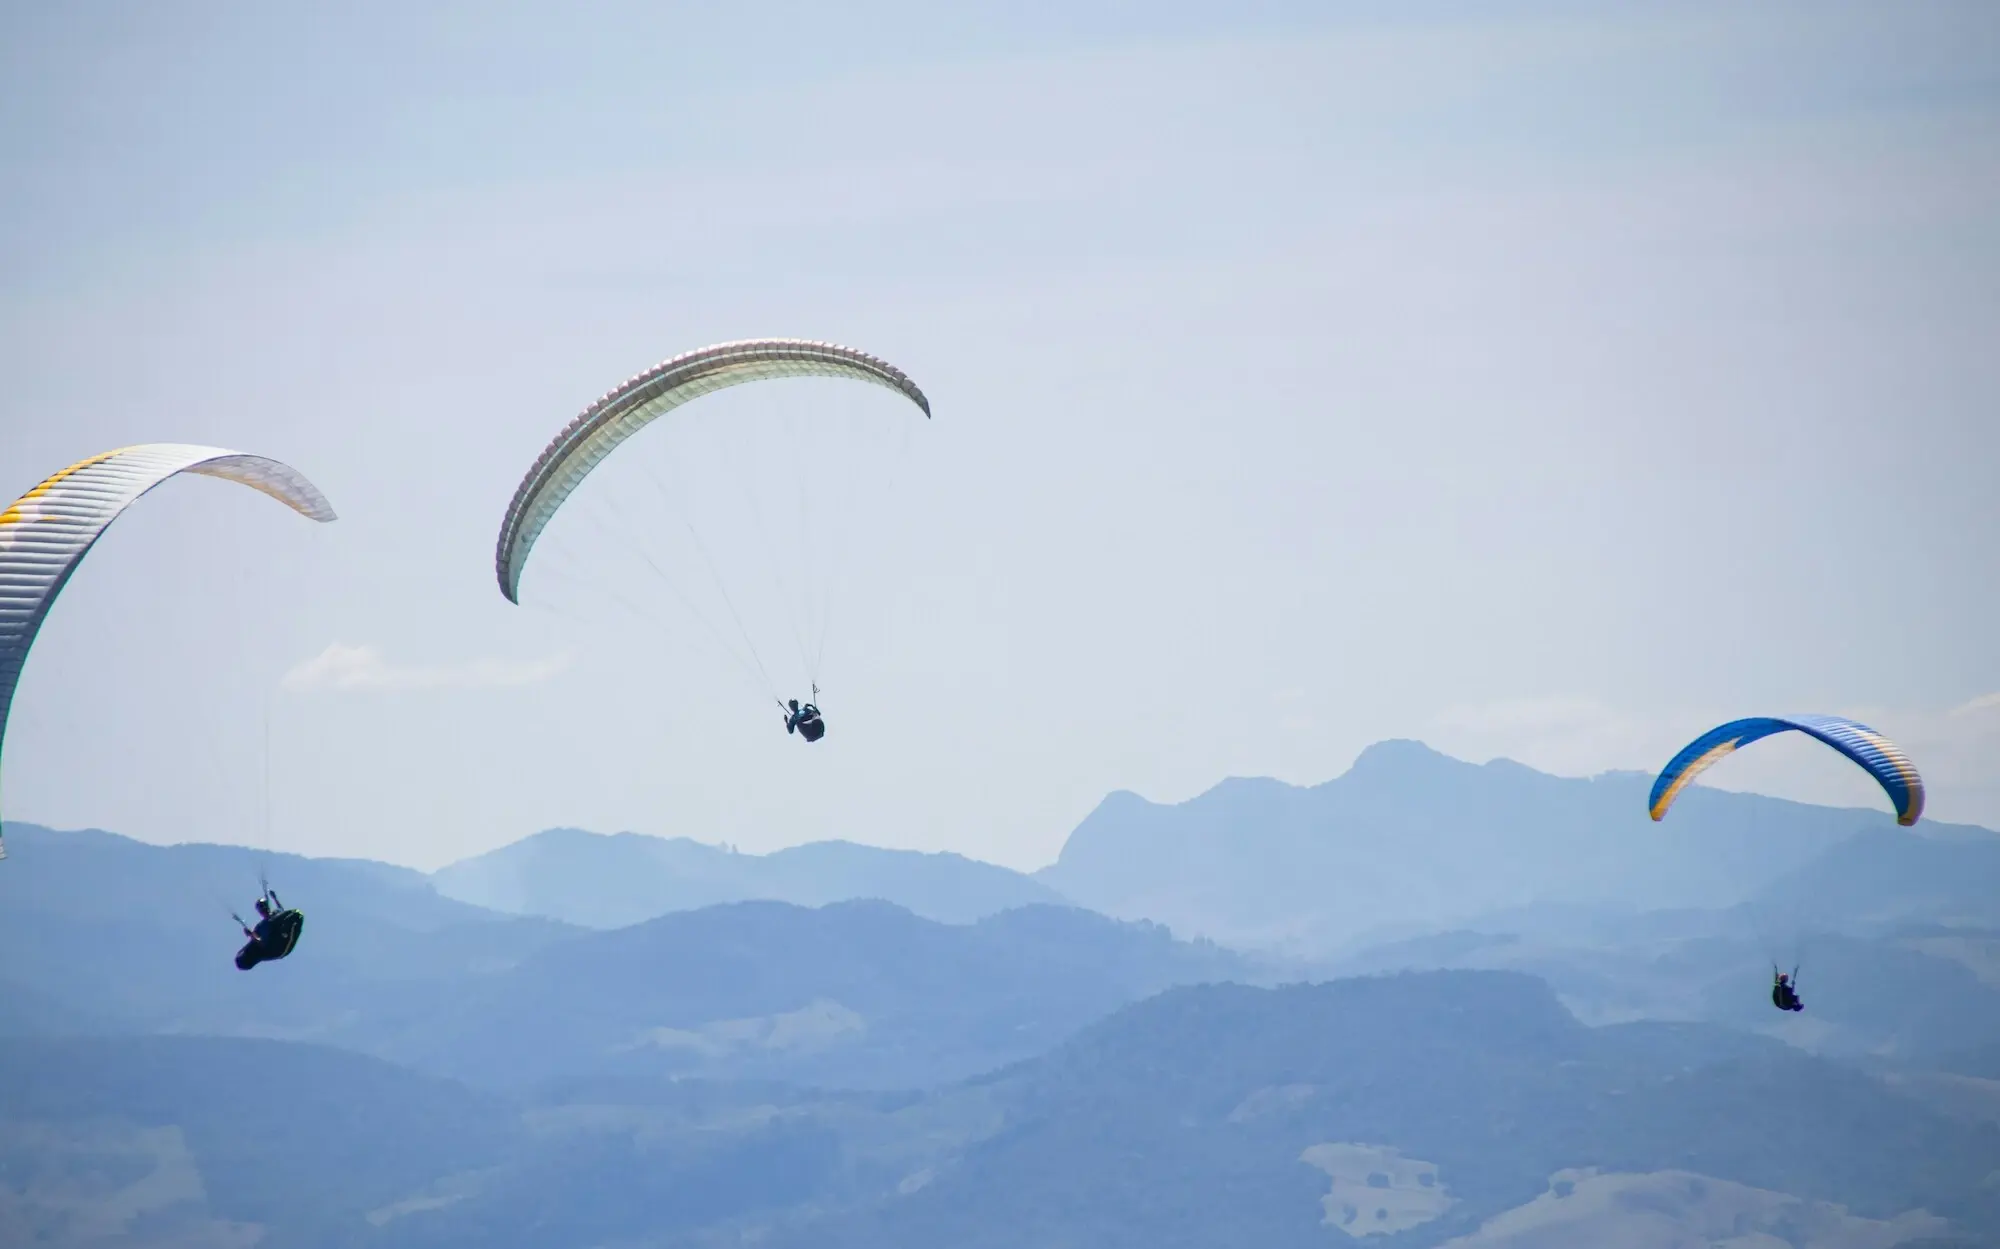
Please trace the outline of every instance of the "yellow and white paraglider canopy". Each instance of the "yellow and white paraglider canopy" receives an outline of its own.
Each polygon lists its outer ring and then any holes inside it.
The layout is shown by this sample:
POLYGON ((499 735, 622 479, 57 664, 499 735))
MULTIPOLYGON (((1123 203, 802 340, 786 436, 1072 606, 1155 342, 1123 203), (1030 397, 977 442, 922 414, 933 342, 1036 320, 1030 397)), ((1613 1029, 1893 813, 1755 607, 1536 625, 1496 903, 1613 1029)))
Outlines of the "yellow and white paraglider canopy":
POLYGON ((263 492, 312 520, 331 523, 337 516, 322 493, 298 471, 279 461, 222 448, 185 444, 157 443, 127 447, 86 458, 53 474, 0 512, 0 748, 18 681, 41 624, 72 574, 108 526, 134 501, 170 477, 187 473, 230 480, 263 492))

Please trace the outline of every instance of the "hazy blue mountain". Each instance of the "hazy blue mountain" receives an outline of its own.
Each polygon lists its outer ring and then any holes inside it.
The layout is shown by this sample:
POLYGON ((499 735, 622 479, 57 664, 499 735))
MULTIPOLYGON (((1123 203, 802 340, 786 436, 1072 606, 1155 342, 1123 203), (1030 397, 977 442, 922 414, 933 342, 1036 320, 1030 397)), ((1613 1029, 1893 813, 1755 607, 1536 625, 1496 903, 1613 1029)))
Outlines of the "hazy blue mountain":
POLYGON ((598 1080, 566 1099, 522 1105, 358 1056, 298 1043, 191 1037, 0 1042, 0 1244, 57 1249, 184 1249, 278 1244, 306 1249, 568 1249, 580 1245, 638 1245, 747 1217, 808 1213, 870 1197, 901 1173, 884 1161, 937 1150, 935 1124, 895 1114, 920 1099, 821 1094, 793 1088, 654 1081, 618 1089, 598 1080))
POLYGON ((1760 890, 1755 900, 1724 909, 1638 912, 1609 907, 1545 904, 1494 911, 1455 928, 1367 946, 1324 965, 1338 975, 1453 968, 1522 971, 1548 980, 1569 1007, 1591 1023, 1641 1017, 1719 1022, 1769 1033, 1820 1053, 1919 1058, 2000 1039, 2000 929, 1977 922, 1990 901, 2000 843, 1980 830, 1929 837, 1900 830, 1869 830, 1840 843, 1760 890), (1808 1011, 1794 1018, 1769 1009, 1768 992, 1773 965, 1798 972, 1808 1011))
POLYGON ((365 1057, 316 1046, 244 1039, 148 1037, 0 1042, 0 1243, 50 1245, 249 1244, 258 1226, 280 1231, 279 1243, 310 1247, 353 1244, 374 1232, 366 1216, 445 1176, 499 1163, 521 1150, 518 1115, 502 1102, 365 1057))
POLYGON ((43 1037, 89 1035, 119 1030, 112 1021, 73 1002, 16 982, 0 980, 0 1037, 43 1037))
POLYGON ((1584 1028, 1535 980, 1497 973, 1434 973, 1274 989, 1216 986, 1174 990, 1122 1011, 1046 1056, 944 1096, 984 1096, 1000 1125, 867 1209, 779 1230, 776 1245, 889 1249, 946 1244, 972 1249, 1028 1244, 1167 1249, 1224 1244, 1323 1247, 1341 1230, 1398 1232, 1387 1243, 1434 1246, 1503 1216, 1514 1226, 1582 1227, 1590 1236, 1475 1240, 1476 1245, 1666 1243, 1662 1230, 1679 1225, 1678 1242, 1853 1244, 1966 1234, 1982 1243, 2000 1231, 2000 1198, 1983 1181, 2000 1162, 2000 1128, 1942 1117, 1872 1077, 1724 1030, 1657 1024, 1584 1028), (1874 1220, 1875 1241, 1834 1237, 1874 1220))
POLYGON ((48 1032, 55 1014, 75 1015, 74 1028, 192 1032, 333 1039, 362 1010, 374 1019, 401 1009, 426 1010, 440 981, 459 986, 512 965, 532 951, 578 932, 551 921, 503 916, 438 896, 423 874, 368 861, 311 859, 216 845, 155 846, 101 831, 57 832, 31 825, 8 825, 9 858, 0 872, 0 979, 43 1002, 28 1019, 19 1003, 0 1011, 1 1031, 48 1032), (248 913, 264 871, 286 902, 304 909, 307 927, 294 958, 243 973, 230 961, 242 938, 229 912, 248 913))
POLYGON ((1040 1052, 1120 1006, 1174 984, 1249 976, 1255 968, 1221 948, 1175 941, 1162 927, 1118 922, 1073 908, 1033 907, 1008 911, 971 925, 938 924, 887 903, 867 900, 809 909, 778 902, 747 902, 668 915, 639 925, 553 945, 447 1003, 383 1051, 473 1082, 514 1087, 579 1074, 767 1079, 845 1086, 914 1087, 965 1076, 1040 1052))
MULTIPOLYGON (((1082 905, 1122 917, 1144 917, 1234 945, 1330 951, 1372 934, 1406 934, 1454 926, 1498 908, 1569 902, 1635 910, 1725 907, 1751 898, 1789 871, 1861 832, 1888 834, 1895 827, 1888 813, 1825 808, 1697 787, 1682 796, 1668 821, 1656 825, 1645 813, 1649 777, 1620 772, 1585 780, 1552 777, 1504 760, 1473 766, 1412 742, 1391 740, 1368 748, 1344 776, 1307 789, 1271 780, 1232 779, 1185 803, 1163 807, 1126 792, 1111 795, 1071 834, 1057 862, 1037 877, 1082 905)), ((1979 830, 1951 830, 1958 835, 1996 840, 1979 830)))
POLYGON ((1752 938, 1693 935, 1668 942, 1643 932, 1626 941, 1570 943, 1510 933, 1466 929, 1372 947, 1334 964, 1347 974, 1450 969, 1511 970, 1545 979, 1577 1015, 1596 1023, 1640 1018, 1711 1022, 1768 1034, 1806 1050, 1836 1056, 1878 1055, 1922 1061, 1943 1053, 2000 1039, 2000 988, 1961 959, 1937 952, 1940 942, 1964 947, 1989 963, 2000 954, 2000 933, 1951 933, 1947 937, 1901 936, 1858 938, 1823 932, 1808 932, 1799 983, 1807 1009, 1802 1015, 1782 1014, 1770 1006, 1771 955, 1752 938))
POLYGON ((1655 1024, 1584 1028, 1532 978, 1494 973, 1436 973, 1262 989, 1223 984, 1174 989, 1114 1012, 1042 1056, 927 1093, 831 1094, 777 1084, 653 1079, 619 1072, 570 1080, 513 1104, 355 1056, 293 1043, 173 1038, 0 1042, 0 1241, 66 1249, 279 1243, 313 1249, 565 1249, 575 1245, 910 1249, 1015 1245, 1324 1247, 1348 1232, 1391 1231, 1383 1243, 1427 1247, 1464 1235, 1467 1249, 1529 1244, 1780 1243, 1811 1249, 1902 1243, 1990 1244, 2000 1228, 2000 1196, 1982 1181, 2000 1166, 2000 1114, 1939 1113, 1893 1082, 1803 1056, 1775 1042, 1715 1027, 1655 1024))
MULTIPOLYGON (((1898 938, 1860 939, 1829 933, 1814 933, 1809 937, 1799 983, 1808 1018, 1785 1022, 1768 1004, 1769 961, 1753 966, 1754 952, 1738 947, 1742 978, 1709 978, 1703 1017, 1748 1026, 1772 1025, 1779 1036, 1788 1028, 1802 1028, 1799 1039, 1829 1052, 1867 1053, 1921 1061, 2000 1038, 2000 992, 1961 961, 1928 953, 1919 945, 1898 938), (1753 983, 1763 992, 1748 992, 1753 983)), ((1708 944, 1691 945, 1679 959, 1697 965, 1713 955, 1708 944)))
POLYGON ((424 875, 364 862, 309 860, 214 846, 155 847, 103 832, 60 833, 25 825, 9 830, 15 852, 0 880, 0 1036, 149 1031, 314 1040, 493 1085, 604 1073, 659 1078, 701 1075, 909 1087, 965 1075, 1039 1052, 1109 1011, 1169 985, 1260 974, 1248 961, 1212 946, 1175 941, 1165 929, 1053 905, 1016 908, 965 926, 928 921, 886 902, 854 902, 813 909, 773 901, 703 908, 604 933, 541 919, 508 917, 435 895, 424 875), (227 911, 254 891, 260 868, 307 916, 306 934, 293 958, 243 973, 230 960, 240 940, 227 911))
POLYGON ((630 833, 603 835, 575 829, 554 829, 441 869, 433 877, 439 894, 498 911, 541 916, 602 929, 624 927, 675 911, 746 900, 778 900, 805 906, 868 898, 890 901, 922 917, 963 924, 1013 907, 1064 902, 1053 890, 1020 873, 953 854, 883 849, 839 841, 817 842, 758 856, 680 838, 668 839, 630 833))
POLYGON ((1758 898, 1762 911, 1778 913, 1789 923, 1879 929, 1919 922, 1950 926, 2000 927, 2000 838, 1982 829, 1925 823, 1910 831, 1891 825, 1857 834, 1800 864, 1761 890, 1758 898))

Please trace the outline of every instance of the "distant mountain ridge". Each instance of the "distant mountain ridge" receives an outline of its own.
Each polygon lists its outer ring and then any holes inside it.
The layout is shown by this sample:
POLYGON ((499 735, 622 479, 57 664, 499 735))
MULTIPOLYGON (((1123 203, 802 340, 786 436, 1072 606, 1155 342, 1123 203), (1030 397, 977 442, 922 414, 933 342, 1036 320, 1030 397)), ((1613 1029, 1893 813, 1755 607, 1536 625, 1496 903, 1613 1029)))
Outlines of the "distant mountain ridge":
MULTIPOLYGON (((1985 829, 1925 822, 1912 834, 1881 811, 1822 807, 1696 786, 1662 824, 1646 817, 1647 774, 1617 771, 1588 779, 1557 778, 1503 759, 1475 766, 1408 740, 1371 745, 1344 775, 1306 788, 1264 778, 1229 778, 1182 804, 1157 804, 1124 790, 1109 795, 1068 836, 1056 862, 1030 875, 962 856, 825 841, 752 855, 683 838, 554 828, 424 874, 382 863, 262 855, 275 864, 314 863, 355 878, 372 873, 381 886, 411 901, 398 923, 460 903, 488 912, 609 930, 704 906, 763 899, 813 907, 872 897, 940 922, 967 923, 1023 905, 1077 905, 1123 919, 1146 919, 1240 948, 1322 958, 1386 940, 1450 928, 1510 908, 1576 905, 1625 911, 1724 910, 1779 887, 1814 900, 1819 923, 1904 917, 2000 924, 2000 837, 1985 829)), ((251 855, 238 847, 180 847, 189 861, 251 855)), ((212 888, 218 901, 242 896, 242 884, 212 888)), ((48 831, 18 824, 10 836, 42 837, 48 831)))
POLYGON ((690 1076, 814 1081, 837 1086, 909 1087, 962 1076, 1036 1053, 1110 1011, 1169 985, 1261 975, 1253 961, 1213 946, 1176 941, 1165 929, 1063 906, 1020 906, 961 925, 926 919, 887 901, 848 900, 813 908, 769 900, 686 909, 612 931, 592 931, 541 918, 507 916, 436 895, 424 874, 377 864, 262 854, 236 846, 152 846, 100 831, 66 832, 11 826, 17 852, 0 873, 0 1038, 172 1033, 310 1041, 408 1064, 438 1075, 517 1089, 541 1081, 601 1076, 665 1081, 690 1076), (292 958, 244 974, 230 960, 240 938, 227 912, 244 906, 262 868, 307 917, 306 935, 292 958))
POLYGON ((1696 788, 1665 824, 1644 817, 1645 776, 1565 780, 1505 762, 1465 764, 1411 743, 1381 743, 1335 781, 1303 789, 1268 780, 1235 779, 1174 807, 1111 794, 1071 837, 1057 863, 1034 878, 955 856, 828 842, 745 856, 686 840, 554 830, 433 874, 360 860, 311 859, 215 845, 156 846, 91 830, 9 825, 16 855, 0 868, 0 1035, 200 1032, 309 1039, 408 1060, 438 1036, 440 1010, 522 1012, 522 1036, 551 1028, 516 969, 543 965, 542 951, 583 940, 568 975, 611 999, 733 956, 715 941, 821 968, 830 986, 870 959, 889 957, 859 939, 869 910, 846 904, 885 898, 907 921, 902 937, 918 946, 901 967, 956 964, 973 979, 938 990, 939 1014, 919 1029, 908 985, 865 1007, 826 987, 786 1000, 661 1017, 618 1037, 578 1035, 573 1061, 602 1065, 591 1045, 628 1043, 643 1033, 681 1048, 619 1060, 654 1072, 879 1081, 887 1053, 859 1036, 917 1027, 926 1071, 960 1071, 977 1057, 1021 1052, 960 1026, 960 1004, 1020 994, 1012 1025, 1038 1018, 1078 1021, 1185 978, 1304 979, 1357 971, 1426 967, 1510 968, 1546 977, 1583 1019, 1705 1019, 1771 1030, 1757 984, 1779 957, 1789 967, 1808 946, 1809 1013, 1785 1037, 1826 1054, 1975 1046, 2000 1033, 2000 839, 1984 829, 1897 828, 1885 813, 1805 805, 1696 788), (301 955, 280 967, 239 974, 227 960, 238 939, 227 913, 245 908, 261 870, 309 915, 301 955), (1221 953, 1186 947, 1145 975, 1111 971, 1136 942, 1120 925, 1093 926, 1051 899, 1051 881, 1098 913, 1167 925, 1251 952, 1223 971, 1221 953), (1022 983, 980 944, 1066 931, 1074 963, 1043 987, 1022 983), (634 961, 629 977, 593 974, 594 959, 655 942, 653 961, 634 961), (700 918, 603 943, 630 916, 700 918), (721 1031, 788 1038, 783 1048, 720 1041, 721 1031), (1087 1010, 1058 1000, 1095 982, 1087 1010), (812 1053, 796 1044, 816 1029, 831 1039, 812 1053), (1008 915, 1069 914, 1068 927, 1008 915), (590 926, 517 913, 541 907, 590 926), (936 924, 974 926, 972 934, 933 931, 936 924), (832 908, 810 921, 787 908, 832 908))
POLYGON ((1175 941, 1165 929, 1065 907, 1019 907, 965 926, 939 923, 872 899, 809 908, 758 900, 685 911, 548 947, 408 1031, 383 1054, 477 1084, 521 1088, 546 1080, 587 1076, 780 1080, 834 1087, 915 1088, 970 1075, 1036 1054, 1126 1004, 1172 985, 1257 977, 1257 965, 1220 947, 1175 941))
POLYGON ((857 899, 881 899, 938 922, 968 923, 1014 907, 1067 904, 1056 891, 1023 874, 955 854, 886 849, 842 841, 814 842, 765 854, 746 854, 684 838, 664 838, 628 832, 608 835, 568 828, 552 829, 437 870, 431 877, 440 895, 506 913, 540 916, 600 929, 625 927, 677 911, 751 900, 781 901, 810 907, 857 899))
MULTIPOLYGON (((1371 745, 1343 776, 1303 789, 1270 779, 1231 779, 1184 803, 1166 807, 1126 792, 1110 794, 1071 834, 1057 862, 1035 876, 1076 902, 1118 917, 1143 917, 1232 945, 1324 954, 1375 937, 1450 927, 1484 913, 1533 904, 1583 903, 1641 910, 1724 908, 1739 903, 1859 834, 1909 838, 1886 812, 1829 808, 1698 787, 1683 795, 1667 822, 1653 823, 1646 811, 1648 777, 1615 772, 1590 779, 1559 778, 1501 759, 1480 766, 1452 759, 1411 740, 1371 745)), ((1926 860, 2000 864, 2000 838, 1984 830, 1932 825, 1923 831, 1948 837, 1954 849, 1926 860)))
POLYGON ((183 1032, 313 1037, 362 997, 380 1005, 386 993, 408 994, 416 1006, 433 994, 426 985, 493 974, 541 947, 580 933, 551 920, 508 916, 438 896, 423 873, 370 861, 318 859, 219 845, 151 845, 99 830, 65 832, 10 822, 10 857, 0 868, 0 982, 22 991, 0 998, 0 1034, 33 1035, 57 1031, 183 1032), (230 911, 247 913, 265 872, 284 900, 306 911, 306 931, 294 958, 251 973, 238 972, 230 959, 242 939, 230 911))

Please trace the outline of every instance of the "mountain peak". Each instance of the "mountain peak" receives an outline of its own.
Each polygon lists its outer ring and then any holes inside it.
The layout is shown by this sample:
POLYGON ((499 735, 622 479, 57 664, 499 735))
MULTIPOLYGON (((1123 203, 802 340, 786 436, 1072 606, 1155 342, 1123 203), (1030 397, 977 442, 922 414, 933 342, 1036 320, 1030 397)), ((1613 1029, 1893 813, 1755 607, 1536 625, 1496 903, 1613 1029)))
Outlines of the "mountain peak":
POLYGON ((1731 906, 1856 830, 1854 816, 1772 799, 1707 791, 1677 812, 1672 836, 1662 836, 1647 817, 1643 774, 1565 779, 1504 758, 1482 764, 1456 759, 1414 739, 1391 739, 1368 746, 1344 774, 1318 785, 1297 788, 1271 779, 1232 778, 1188 802, 1167 805, 1110 797, 1073 831, 1055 865, 1039 876, 1078 903, 1121 918, 1150 918, 1184 934, 1201 934, 1225 944, 1329 953, 1397 925, 1452 926, 1492 912, 1532 903, 1586 902, 1651 910, 1731 906))
POLYGON ((1371 744, 1362 750, 1346 775, 1381 776, 1411 776, 1435 773, 1440 767, 1463 768, 1473 766, 1438 751, 1421 741, 1413 739, 1388 739, 1371 744))

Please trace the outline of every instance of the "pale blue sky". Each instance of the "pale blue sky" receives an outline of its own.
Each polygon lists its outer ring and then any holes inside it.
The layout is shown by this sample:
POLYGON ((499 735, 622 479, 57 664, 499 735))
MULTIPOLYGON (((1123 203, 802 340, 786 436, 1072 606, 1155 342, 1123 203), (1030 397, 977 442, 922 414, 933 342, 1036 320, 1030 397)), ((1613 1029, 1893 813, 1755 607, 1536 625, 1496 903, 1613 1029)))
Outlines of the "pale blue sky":
MULTIPOLYGON (((1651 767, 1719 718, 1787 710, 1859 713, 1908 745, 1929 777, 1934 816, 2000 825, 1999 613, 2000 15, 1990 4, 796 6, 201 5, 9 6, 0 57, 0 495, 86 454, 139 440, 206 441, 286 458, 326 490, 343 519, 320 529, 224 482, 171 482, 114 529, 64 595, 29 666, 5 746, 8 816, 161 839, 258 840, 261 708, 273 706, 272 846, 433 866, 555 824, 687 835, 761 849, 833 835, 1039 866, 1107 789, 1178 800, 1231 773, 1321 781, 1388 735, 1573 773, 1651 767), (492 584, 491 544, 515 482, 553 431, 614 382, 682 349, 766 333, 844 341, 906 367, 936 405, 893 497, 857 516, 876 537, 846 565, 855 594, 828 741, 806 750, 691 637, 510 607, 492 584), (279 689, 282 675, 329 653, 357 687, 279 689)), ((1821 751, 1777 741, 1729 761, 1716 783, 1831 801, 1875 802, 1864 779, 1821 751)))

